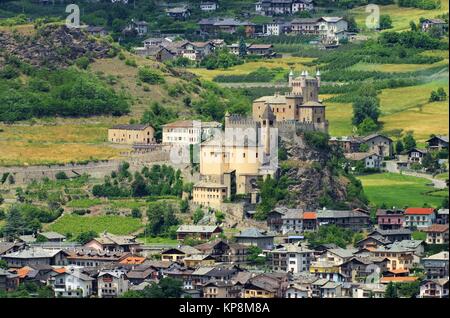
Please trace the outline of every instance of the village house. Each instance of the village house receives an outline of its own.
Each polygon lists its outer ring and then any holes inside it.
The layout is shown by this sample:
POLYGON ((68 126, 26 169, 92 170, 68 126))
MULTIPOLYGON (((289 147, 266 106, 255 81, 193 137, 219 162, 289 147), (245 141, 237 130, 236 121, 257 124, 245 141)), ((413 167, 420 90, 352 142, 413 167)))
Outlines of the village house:
POLYGON ((252 55, 254 55, 262 57, 272 57, 274 54, 273 45, 271 44, 250 44, 247 48, 247 54, 252 55))
POLYGON ((305 212, 301 209, 291 209, 284 207, 278 207, 268 213, 267 218, 267 225, 271 231, 284 234, 291 233, 301 233, 305 231, 314 231, 317 226, 317 212, 305 212))
POLYGON ((201 2, 199 6, 201 11, 206 12, 212 12, 216 11, 219 7, 218 3, 214 1, 208 1, 204 2, 201 2))
POLYGON ((93 292, 93 283, 94 279, 87 274, 83 273, 82 268, 76 267, 68 267, 59 273, 56 273, 53 277, 49 279, 49 285, 52 286, 56 297, 75 298, 83 298, 91 296, 93 292))
POLYGON ((204 254, 211 255, 217 262, 230 263, 246 263, 247 259, 248 251, 249 247, 245 245, 241 244, 228 242, 220 239, 215 241, 204 243, 193 247, 199 250, 204 254))
POLYGON ((339 282, 329 281, 327 283, 322 286, 321 287, 321 294, 322 298, 341 298, 342 294, 342 283, 339 282))
POLYGON ((318 24, 319 18, 297 18, 291 21, 291 33, 295 35, 318 35, 319 33, 319 26, 318 24))
POLYGON ((243 29, 246 36, 249 37, 253 36, 255 32, 255 24, 247 21, 239 21, 233 18, 219 17, 215 17, 213 18, 209 18, 201 19, 198 23, 202 32, 210 35, 214 34, 225 33, 233 34, 237 32, 241 28, 243 29))
POLYGON ((386 247, 388 248, 392 248, 396 247, 401 248, 405 248, 410 250, 413 251, 415 256, 419 256, 418 257, 414 259, 415 263, 420 263, 420 257, 424 255, 425 249, 425 242, 422 240, 417 240, 411 239, 413 240, 407 240, 397 241, 387 245, 386 247))
POLYGON ((100 271, 97 277, 97 282, 98 298, 115 298, 120 296, 124 293, 128 291, 129 287, 129 282, 126 275, 126 271, 116 269, 114 270, 110 270, 100 271))
POLYGON ((214 266, 216 262, 215 258, 210 255, 199 254, 195 254, 185 257, 183 260, 184 265, 188 268, 196 268, 200 266, 214 266))
POLYGON ((348 153, 359 152, 360 146, 362 143, 361 139, 353 136, 344 136, 340 137, 331 137, 329 140, 329 144, 332 145, 336 145, 342 149, 344 153, 348 153))
POLYGON ((221 207, 223 202, 231 197, 231 193, 229 193, 229 187, 225 184, 202 181, 200 181, 194 184, 192 194, 192 202, 195 204, 206 207, 218 209, 221 207))
POLYGON ((263 24, 262 35, 267 36, 277 36, 291 32, 291 24, 288 22, 280 21, 274 19, 274 20, 270 21, 263 24))
POLYGON ((143 264, 135 266, 125 274, 129 282, 132 286, 136 286, 145 282, 156 281, 160 277, 160 273, 159 272, 156 268, 149 264, 143 264))
POLYGON ((122 260, 132 255, 128 252, 119 251, 99 250, 95 249, 83 248, 69 251, 67 258, 69 264, 75 266, 89 267, 93 267, 115 263, 118 263, 122 260))
MULTIPOLYGON (((438 224, 449 224, 449 209, 446 209, 442 208, 437 211, 436 222, 438 224)), ((0 254, 1 256, 1 252, 0 254)))
POLYGON ((361 240, 356 243, 356 246, 361 249, 372 249, 377 248, 381 246, 385 246, 392 243, 390 240, 378 234, 372 234, 374 235, 369 235, 365 238, 361 240))
POLYGON ((85 244, 84 247, 87 249, 92 249, 100 251, 114 251, 129 252, 134 253, 138 251, 141 244, 136 241, 136 237, 131 235, 117 235, 106 232, 102 232, 100 236, 93 239, 85 244))
POLYGON ((195 225, 181 225, 177 230, 177 240, 183 240, 187 238, 191 238, 203 240, 208 240, 214 237, 218 237, 221 232, 222 234, 222 229, 217 226, 195 225))
POLYGON ((63 266, 67 264, 67 259, 68 253, 60 249, 44 249, 40 247, 32 247, 30 248, 22 249, 15 252, 8 253, 1 256, 1 259, 6 261, 9 267, 16 268, 20 268, 25 266, 38 265, 56 265, 63 266))
POLYGON ((285 292, 284 298, 312 298, 312 283, 318 280, 316 276, 307 272, 303 272, 298 274, 294 274, 290 280, 289 285, 285 292))
POLYGON ((370 283, 366 284, 359 284, 353 287, 352 290, 352 295, 350 295, 354 298, 385 298, 385 293, 387 286, 383 284, 375 283, 370 283))
POLYGON ((240 284, 236 284, 231 281, 210 281, 203 285, 203 298, 238 298, 241 292, 241 288, 240 284))
POLYGON ((347 39, 347 34, 348 24, 346 20, 342 17, 321 17, 318 21, 318 28, 322 43, 331 44, 339 44, 342 40, 347 39))
POLYGON ((274 239, 275 235, 268 234, 266 231, 262 231, 256 228, 248 228, 243 230, 239 233, 234 236, 237 243, 250 246, 256 246, 262 249, 271 249, 274 244, 274 239))
POLYGON ((309 271, 309 267, 314 257, 313 251, 305 247, 294 244, 288 244, 270 251, 268 254, 271 259, 271 266, 273 271, 289 272, 296 274, 301 272, 305 272, 309 271))
POLYGON ((442 33, 447 32, 448 30, 448 23, 445 21, 441 19, 426 19, 422 22, 421 27, 421 28, 423 32, 427 32, 432 28, 436 28, 442 33))
POLYGON ((267 16, 293 14, 302 11, 309 11, 314 9, 314 5, 312 0, 261 0, 255 3, 255 9, 256 13, 267 16))
POLYGON ((408 158, 408 162, 411 164, 416 163, 421 164, 423 159, 428 152, 426 149, 413 148, 407 152, 408 158))
POLYGON ((426 140, 427 145, 427 149, 428 149, 431 151, 433 151, 445 149, 449 149, 449 143, 448 136, 434 136, 426 140))
POLYGON ((391 242, 407 240, 411 239, 412 232, 410 229, 404 228, 400 228, 398 229, 390 229, 384 230, 380 229, 376 229, 368 234, 368 236, 379 235, 385 238, 391 242))
POLYGON ((213 136, 216 132, 222 128, 221 124, 217 122, 204 122, 192 120, 181 120, 179 121, 173 122, 162 126, 162 142, 166 144, 179 145, 184 145, 197 144, 213 136))
POLYGON ((429 227, 424 229, 423 231, 427 233, 426 239, 426 243, 429 244, 443 244, 448 245, 449 243, 449 225, 447 224, 434 224, 429 227))
POLYGON ((448 298, 449 296, 449 281, 448 276, 447 278, 433 279, 427 279, 421 282, 420 289, 419 298, 448 298))
POLYGON ((47 242, 61 242, 65 241, 66 237, 66 236, 63 235, 56 232, 42 232, 37 234, 36 238, 39 238, 47 242))
POLYGON ((108 140, 113 143, 130 144, 150 144, 156 142, 154 135, 155 131, 153 127, 149 125, 133 124, 128 125, 116 125, 109 129, 108 130, 108 140))
POLYGON ((421 262, 424 268, 424 271, 428 279, 433 279, 444 278, 449 276, 449 251, 442 251, 444 252, 437 253, 422 259, 421 262))
POLYGON ((402 270, 409 270, 413 267, 414 259, 414 251, 408 248, 394 246, 390 248, 386 247, 380 247, 370 252, 376 257, 386 258, 390 261, 387 264, 387 268, 389 271, 402 270))
POLYGON ((388 270, 387 265, 389 260, 383 257, 363 256, 354 256, 345 261, 340 265, 341 271, 346 276, 351 278, 350 281, 353 282, 365 282, 368 277, 374 274, 379 277, 388 270))
POLYGON ((435 208, 418 208, 410 207, 405 210, 405 228, 417 228, 422 229, 426 228, 430 226, 434 223, 435 219, 435 208))
POLYGON ((15 252, 21 249, 23 249, 27 246, 23 243, 19 242, 6 242, 0 241, 0 258, 1 260, 1 256, 6 254, 9 253, 15 252))
POLYGON ((136 21, 133 19, 132 19, 128 26, 123 30, 124 33, 133 32, 137 32, 135 33, 139 36, 143 36, 148 33, 148 23, 144 21, 136 21))
POLYGON ((282 298, 285 292, 289 285, 288 280, 287 274, 275 273, 269 274, 260 274, 256 276, 249 279, 244 285, 242 294, 242 298, 282 298))
POLYGON ((178 52, 176 52, 172 51, 165 47, 161 46, 150 46, 148 47, 137 47, 133 48, 135 54, 145 57, 151 57, 155 59, 156 61, 160 62, 164 62, 176 58, 178 54, 178 52))
POLYGON ((399 229, 403 228, 405 216, 404 218, 404 210, 398 209, 377 209, 376 213, 378 228, 382 230, 386 230, 399 229))
POLYGON ((181 263, 188 256, 201 254, 202 253, 198 250, 188 245, 181 245, 176 247, 167 249, 163 251, 160 253, 162 261, 166 261, 177 262, 181 263))
POLYGON ((353 231, 359 231, 370 228, 370 216, 367 214, 359 211, 353 210, 340 211, 338 210, 328 210, 324 209, 322 210, 317 210, 317 219, 319 226, 324 225, 333 224, 339 227, 350 229, 353 231))
POLYGON ((379 155, 384 158, 385 157, 389 157, 390 159, 393 155, 393 143, 392 139, 389 138, 380 134, 372 134, 361 138, 362 143, 366 144, 368 147, 368 152, 375 153, 379 155))
POLYGON ((345 153, 345 158, 353 163, 353 167, 356 163, 360 162, 364 168, 369 169, 380 169, 382 165, 382 162, 383 158, 379 155, 375 153, 363 152, 355 152, 351 153, 345 153))
POLYGON ((17 289, 19 285, 19 278, 17 274, 14 274, 4 269, 0 268, 0 292, 11 292, 17 289))
POLYGON ((340 268, 340 264, 336 264, 336 262, 328 260, 325 258, 319 258, 311 262, 309 272, 319 278, 326 280, 326 281, 343 282, 349 279, 341 273, 340 268))
POLYGON ((93 36, 101 37, 102 36, 106 36, 108 35, 108 31, 103 27, 99 26, 89 26, 86 28, 86 32, 93 36))
POLYGON ((170 8, 166 9, 166 12, 167 16, 168 16, 175 19, 176 20, 183 20, 187 19, 190 15, 191 13, 189 9, 185 6, 180 6, 182 7, 178 7, 170 8))
POLYGON ((55 270, 51 265, 31 265, 15 269, 10 272, 17 274, 19 279, 20 283, 27 282, 34 282, 40 284, 45 284, 50 276, 54 274, 55 270))

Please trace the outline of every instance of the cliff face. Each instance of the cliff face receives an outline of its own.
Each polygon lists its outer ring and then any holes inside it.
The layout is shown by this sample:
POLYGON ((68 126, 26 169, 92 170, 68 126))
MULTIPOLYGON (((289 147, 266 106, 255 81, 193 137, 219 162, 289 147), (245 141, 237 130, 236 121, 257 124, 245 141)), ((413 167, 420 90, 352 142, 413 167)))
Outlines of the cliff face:
POLYGON ((334 149, 325 144, 319 146, 310 144, 304 134, 301 134, 290 140, 282 139, 281 143, 286 150, 289 159, 282 165, 283 169, 282 174, 289 179, 288 197, 279 203, 279 205, 287 205, 293 207, 302 208, 306 210, 313 210, 325 206, 328 208, 347 208, 366 207, 360 186, 358 182, 347 176, 338 168, 337 160, 341 155, 337 149, 334 149))
POLYGON ((85 56, 91 59, 107 57, 112 49, 111 45, 105 41, 92 38, 82 31, 78 29, 70 29, 63 25, 55 25, 49 24, 40 28, 32 35, 27 35, 11 32, 0 32, 0 56, 4 57, 8 55, 15 56, 21 60, 35 66, 45 66, 51 68, 57 68, 69 66, 79 57, 85 56))

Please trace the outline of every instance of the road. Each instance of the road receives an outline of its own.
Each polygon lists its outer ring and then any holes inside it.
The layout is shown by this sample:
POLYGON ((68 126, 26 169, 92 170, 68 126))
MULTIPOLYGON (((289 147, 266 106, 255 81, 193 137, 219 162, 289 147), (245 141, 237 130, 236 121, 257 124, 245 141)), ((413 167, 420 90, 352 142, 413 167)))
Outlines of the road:
POLYGON ((401 170, 397 169, 397 166, 396 161, 385 161, 386 165, 386 169, 388 172, 395 173, 402 173, 400 174, 411 176, 423 178, 430 180, 433 184, 434 187, 438 189, 443 189, 447 188, 446 181, 433 178, 433 176, 428 174, 422 173, 406 170, 401 170))

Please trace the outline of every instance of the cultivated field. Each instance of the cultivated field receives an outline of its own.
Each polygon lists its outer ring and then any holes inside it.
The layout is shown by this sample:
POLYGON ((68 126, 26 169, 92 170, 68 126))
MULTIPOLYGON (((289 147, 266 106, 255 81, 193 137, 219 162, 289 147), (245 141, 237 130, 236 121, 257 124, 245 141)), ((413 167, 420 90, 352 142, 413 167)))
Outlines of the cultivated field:
POLYGON ((94 231, 98 233, 105 231, 115 234, 122 235, 133 233, 142 228, 143 226, 140 219, 130 217, 107 215, 95 216, 64 215, 51 224, 46 226, 46 230, 55 231, 59 233, 72 233, 73 237, 80 233, 88 231, 94 231))
POLYGON ((303 70, 307 70, 312 73, 315 69, 310 67, 305 66, 304 63, 308 63, 314 60, 311 58, 288 57, 279 58, 268 60, 256 61, 234 66, 227 69, 223 69, 209 70, 202 68, 190 68, 189 71, 199 76, 203 79, 211 81, 218 75, 242 75, 247 74, 261 67, 265 67, 271 69, 278 68, 282 68, 287 71, 292 68, 297 72, 301 72, 303 70))
POLYGON ((384 203, 389 207, 393 206, 398 207, 412 206, 421 207, 426 203, 431 206, 438 207, 442 202, 443 197, 439 195, 442 193, 430 195, 435 189, 431 186, 427 185, 431 182, 426 179, 392 173, 382 173, 357 177, 361 180, 364 187, 364 190, 370 202, 378 206, 384 203))

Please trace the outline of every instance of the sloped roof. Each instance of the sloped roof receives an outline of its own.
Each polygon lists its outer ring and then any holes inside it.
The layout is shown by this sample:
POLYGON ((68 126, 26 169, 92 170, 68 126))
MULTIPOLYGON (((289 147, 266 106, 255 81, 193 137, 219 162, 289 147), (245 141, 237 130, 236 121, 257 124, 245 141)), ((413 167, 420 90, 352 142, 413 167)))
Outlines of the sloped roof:
POLYGON ((59 239, 63 240, 67 237, 66 236, 56 232, 42 232, 38 234, 50 240, 51 239, 59 239))
POLYGON ((185 232, 192 233, 213 233, 213 232, 220 227, 216 226, 198 225, 179 225, 181 226, 177 229, 177 233, 181 233, 185 232))
POLYGON ((32 248, 26 249, 6 254, 1 257, 4 258, 18 258, 22 259, 35 258, 51 258, 55 256, 59 253, 62 252, 67 254, 66 252, 60 249, 45 249, 38 247, 34 247, 32 248))
POLYGON ((363 152, 357 152, 353 153, 345 153, 344 155, 346 159, 356 161, 362 160, 367 158, 367 157, 375 155, 375 156, 379 157, 380 156, 375 153, 363 152))
POLYGON ((429 227, 425 229, 424 228, 424 232, 436 232, 441 233, 450 231, 449 230, 449 224, 434 224, 429 227))
POLYGON ((132 130, 143 130, 151 126, 143 124, 118 124, 120 125, 115 125, 110 129, 132 130))
POLYGON ((408 215, 431 215, 434 211, 436 209, 432 208, 418 208, 410 207, 405 210, 405 214, 408 215))
POLYGON ((249 228, 245 229, 238 234, 235 235, 235 237, 240 238, 261 238, 274 237, 274 235, 267 234, 267 233, 256 228, 252 227, 253 228, 249 228))

